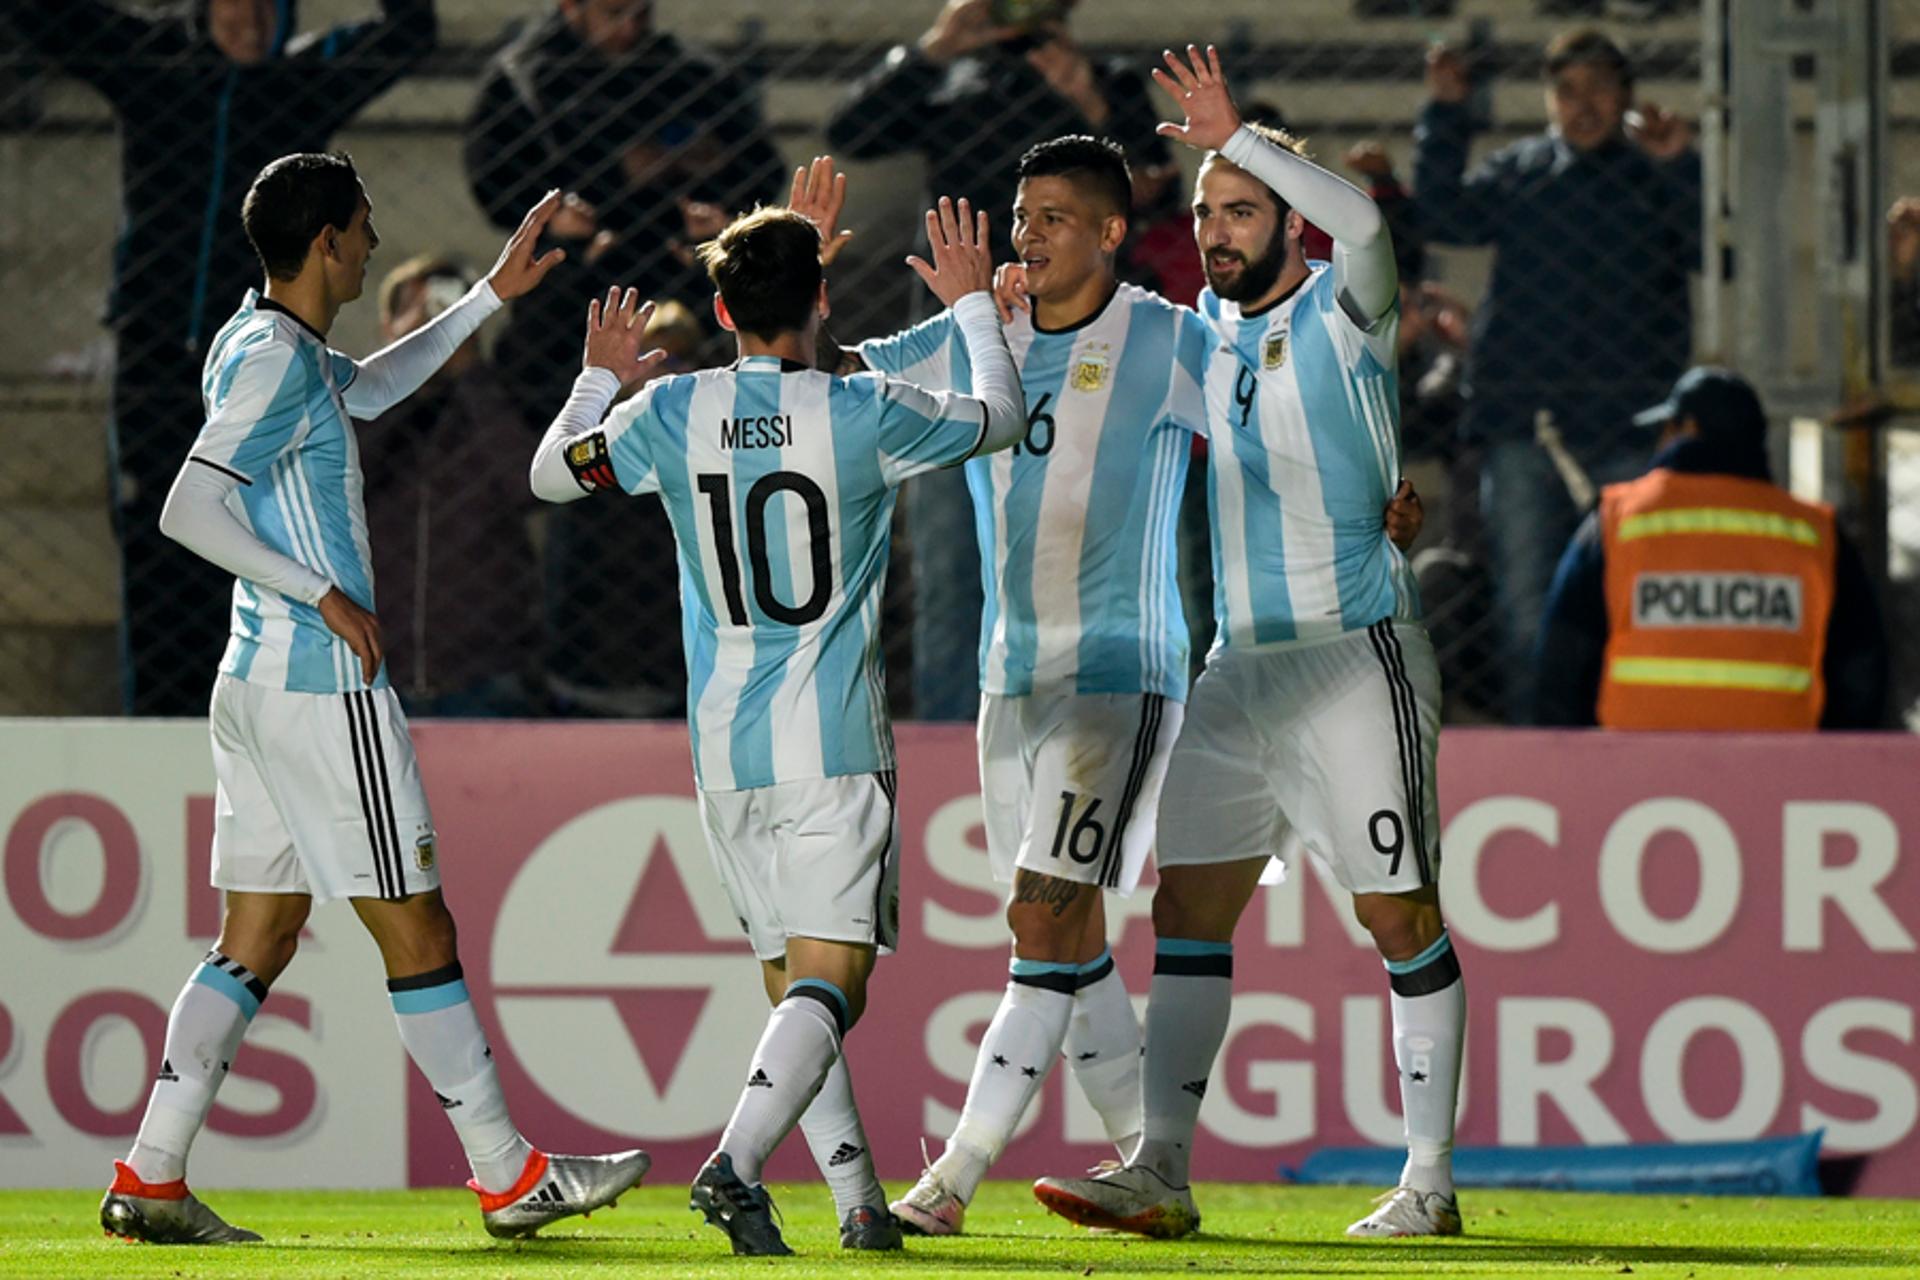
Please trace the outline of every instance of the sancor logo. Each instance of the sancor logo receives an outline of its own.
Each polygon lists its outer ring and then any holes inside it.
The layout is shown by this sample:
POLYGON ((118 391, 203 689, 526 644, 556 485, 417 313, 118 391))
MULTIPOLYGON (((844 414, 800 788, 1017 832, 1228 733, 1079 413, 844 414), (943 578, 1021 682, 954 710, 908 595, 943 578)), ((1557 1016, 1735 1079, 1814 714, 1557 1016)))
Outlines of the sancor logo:
POLYGON ((734 914, 711 867, 694 799, 642 796, 593 808, 557 830, 521 865, 502 902, 492 937, 492 976, 500 1034, 523 1069, 554 1103, 587 1124, 658 1141, 688 1139, 721 1130, 736 1099, 739 1077, 712 1067, 750 1060, 764 1020, 741 1013, 766 1007, 758 969, 741 943, 734 914))
POLYGON ((1633 590, 1633 622, 1642 628, 1722 628, 1767 629, 1795 632, 1800 629, 1803 612, 1802 582, 1793 575, 1722 573, 1645 573, 1635 576, 1633 590))

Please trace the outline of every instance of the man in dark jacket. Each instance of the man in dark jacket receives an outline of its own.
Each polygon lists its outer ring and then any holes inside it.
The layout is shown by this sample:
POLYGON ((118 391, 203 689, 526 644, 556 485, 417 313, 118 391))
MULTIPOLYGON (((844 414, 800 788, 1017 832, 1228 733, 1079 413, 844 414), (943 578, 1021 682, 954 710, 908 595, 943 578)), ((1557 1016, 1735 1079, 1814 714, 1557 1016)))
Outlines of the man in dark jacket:
POLYGON ((231 578, 159 534, 158 515, 173 475, 201 423, 201 368, 215 330, 259 276, 260 266, 238 230, 241 202, 256 173, 280 154, 324 150, 334 133, 432 49, 436 31, 432 0, 379 0, 380 16, 296 37, 295 0, 197 0, 166 16, 143 15, 97 0, 0 0, 0 13, 40 56, 99 91, 115 109, 122 147, 122 213, 106 320, 117 337, 110 429, 117 534, 122 548, 122 630, 125 708, 134 714, 202 714, 207 700, 206 678, 225 644, 228 620, 217 602, 230 592, 231 578))
MULTIPOLYGON (((569 194, 548 235, 569 251, 549 287, 515 305, 493 354, 525 420, 543 424, 569 393, 578 362, 580 300, 616 284, 687 303, 700 317, 709 314, 712 285, 691 264, 691 246, 718 233, 732 215, 784 197, 786 171, 768 136, 755 88, 653 24, 649 0, 559 0, 492 58, 466 127, 465 167, 473 195, 492 221, 505 228, 516 225, 525 202, 554 187, 569 194)), ((616 709, 623 714, 671 714, 679 706, 677 693, 660 702, 599 703, 594 693, 633 686, 683 689, 673 540, 663 510, 579 504, 547 519, 546 584, 549 612, 546 664, 553 678, 582 696, 560 698, 561 709, 616 709), (615 618, 623 643, 609 653, 595 643, 615 618)))
POLYGON ((1508 715, 1524 712, 1526 659, 1555 558, 1580 516, 1534 438, 1539 414, 1549 414, 1572 454, 1599 484, 1636 473, 1641 454, 1626 429, 1632 412, 1656 399, 1691 359, 1688 273, 1699 268, 1700 166, 1688 126, 1651 103, 1632 113, 1632 70, 1620 49, 1598 30, 1582 29, 1557 36, 1546 49, 1548 131, 1500 150, 1464 177, 1471 132, 1468 73, 1459 56, 1441 47, 1430 54, 1427 103, 1415 129, 1414 185, 1418 219, 1430 242, 1493 247, 1490 287, 1475 316, 1465 395, 1464 435, 1482 451, 1482 503, 1497 617, 1503 621, 1508 715))
POLYGON ((720 230, 732 215, 785 195, 785 166, 769 140, 754 88, 653 25, 648 0, 559 0, 492 58, 466 127, 464 163, 473 195, 492 222, 505 229, 517 225, 526 204, 553 188, 569 194, 547 234, 569 250, 554 286, 516 306, 495 355, 531 421, 544 421, 569 392, 578 352, 578 300, 616 283, 655 298, 674 297, 706 313, 712 288, 690 264, 690 247, 720 230))
MULTIPOLYGON (((1885 725, 1889 650, 1871 578, 1855 546, 1836 528, 1831 552, 1808 589, 1792 585, 1785 608, 1741 611, 1730 587, 1725 607, 1710 587, 1738 580, 1721 546, 1710 546, 1704 556, 1719 572, 1667 575, 1698 590, 1650 597, 1633 608, 1658 635, 1684 637, 1674 648, 1695 658, 1708 651, 1691 638, 1716 634, 1735 636, 1735 650, 1749 637, 1791 626, 1820 601, 1829 601, 1818 681, 1810 692, 1823 692, 1823 705, 1809 709, 1801 724, 1830 729, 1873 729, 1885 725)), ((1536 652, 1534 721, 1542 725, 1591 726, 1600 722, 1611 628, 1606 537, 1600 512, 1588 516, 1565 549, 1548 598, 1536 652)), ((1685 373, 1663 402, 1637 416, 1638 425, 1661 432, 1649 472, 1772 484, 1766 449, 1766 420, 1756 393, 1743 379, 1725 370, 1703 367, 1685 373)), ((1801 547, 1789 544, 1786 557, 1771 554, 1779 525, 1801 533, 1798 520, 1735 523, 1728 518, 1745 515, 1731 499, 1711 511, 1730 527, 1724 530, 1668 517, 1667 526, 1680 537, 1714 538, 1735 552, 1746 576, 1766 585, 1787 582, 1801 547)), ((1706 679, 1689 688, 1684 673, 1653 693, 1672 714, 1658 723, 1701 728, 1756 725, 1756 717, 1735 714, 1751 707, 1727 707, 1729 683, 1706 679)), ((1781 688, 1775 698, 1786 711, 1757 718, 1758 727, 1785 727, 1795 706, 1812 703, 1808 689, 1781 688)), ((1604 722, 1637 728, 1645 716, 1628 714, 1604 722)), ((1643 514, 1642 528, 1658 530, 1643 514)))
MULTIPOLYGON (((538 505, 527 486, 525 457, 532 434, 497 373, 472 337, 414 394, 359 430, 369 537, 380 594, 382 634, 389 676, 411 716, 528 716, 538 710, 531 678, 537 671, 539 580, 529 525, 538 505)), ((461 267, 445 259, 425 255, 396 267, 380 285, 381 342, 394 342, 429 322, 466 293, 472 282, 461 267)))
MULTIPOLYGON (((929 198, 966 196, 990 215, 990 230, 1001 256, 1006 256, 1020 157, 1037 142, 1066 135, 1106 136, 1124 145, 1134 174, 1163 171, 1171 161, 1143 75, 1121 62, 1097 64, 1071 42, 1063 21, 1072 3, 1030 6, 1054 14, 1031 25, 995 26, 991 0, 947 0, 932 25, 914 44, 897 46, 855 84, 830 115, 825 134, 835 156, 865 159, 917 152, 926 159, 929 198)), ((975 641, 982 600, 971 504, 957 468, 949 474, 922 478, 905 511, 912 548, 914 711, 921 719, 972 720, 978 706, 975 641)))

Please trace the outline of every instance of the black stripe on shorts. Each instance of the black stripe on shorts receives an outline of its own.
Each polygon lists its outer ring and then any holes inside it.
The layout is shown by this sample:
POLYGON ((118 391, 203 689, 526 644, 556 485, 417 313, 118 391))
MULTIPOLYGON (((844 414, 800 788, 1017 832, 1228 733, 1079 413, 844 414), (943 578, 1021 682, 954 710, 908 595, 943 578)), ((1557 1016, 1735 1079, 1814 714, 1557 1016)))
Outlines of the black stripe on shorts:
POLYGON ((378 714, 371 691, 345 693, 354 743, 355 764, 380 896, 393 901, 405 897, 404 874, 393 812, 389 776, 379 732, 378 714))
POLYGON ((1148 693, 1142 695, 1141 721, 1136 733, 1130 770, 1123 791, 1115 824, 1097 883, 1106 888, 1117 888, 1124 868, 1124 839, 1151 763, 1163 715, 1164 699, 1162 695, 1148 693))
POLYGON ((1421 757, 1417 702, 1406 674, 1398 639, 1388 618, 1368 627, 1367 633, 1387 682, 1402 776, 1403 796, 1406 807, 1407 837, 1412 844, 1421 886, 1434 884, 1426 846, 1424 824, 1424 771, 1421 757))

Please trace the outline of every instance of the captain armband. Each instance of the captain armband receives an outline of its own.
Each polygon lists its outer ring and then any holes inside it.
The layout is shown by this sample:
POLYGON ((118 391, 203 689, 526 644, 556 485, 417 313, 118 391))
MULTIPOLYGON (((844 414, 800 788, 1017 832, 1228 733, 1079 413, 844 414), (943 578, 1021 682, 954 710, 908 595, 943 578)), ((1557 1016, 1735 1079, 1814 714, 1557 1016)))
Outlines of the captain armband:
POLYGON ((604 489, 618 489, 618 484, 610 458, 605 432, 596 430, 569 443, 564 450, 564 459, 576 482, 585 493, 592 493, 604 489))

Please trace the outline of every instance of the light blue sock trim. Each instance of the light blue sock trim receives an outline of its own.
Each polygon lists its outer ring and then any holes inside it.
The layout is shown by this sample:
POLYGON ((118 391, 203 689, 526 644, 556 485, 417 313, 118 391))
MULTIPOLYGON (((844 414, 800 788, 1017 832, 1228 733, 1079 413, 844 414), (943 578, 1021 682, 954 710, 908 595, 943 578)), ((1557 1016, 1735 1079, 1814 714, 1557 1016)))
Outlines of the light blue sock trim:
POLYGON ((1045 962, 1015 957, 1010 961, 1009 974, 1016 977, 1030 977, 1051 974, 1079 974, 1084 969, 1080 964, 1071 962, 1045 962))
POLYGON ((204 963, 192 975, 191 982, 207 986, 232 1000, 239 1007, 247 1021, 251 1022, 260 1008, 260 1002, 241 982, 225 971, 204 963))
POLYGON ((852 1024, 850 1003, 844 992, 834 984, 827 980, 814 978, 801 978, 790 983, 787 989, 789 996, 796 988, 809 988, 821 990, 830 995, 840 1010, 843 1026, 850 1028, 852 1024))
POLYGON ((1162 938, 1156 940, 1156 955, 1188 957, 1230 955, 1234 952, 1231 942, 1224 943, 1170 938, 1162 938))
POLYGON ((1439 958, 1451 949, 1450 932, 1444 928, 1436 941, 1412 959, 1403 961, 1384 960, 1385 966, 1389 974, 1402 975, 1421 969, 1439 958))
POLYGON ((470 997, 463 978, 434 987, 389 993, 396 1014, 407 1015, 430 1013, 469 1001, 470 997))
POLYGON ((1104 948, 1099 956, 1088 962, 1074 967, 1076 972, 1083 974, 1091 973, 1105 964, 1111 962, 1112 958, 1110 948, 1104 948))

